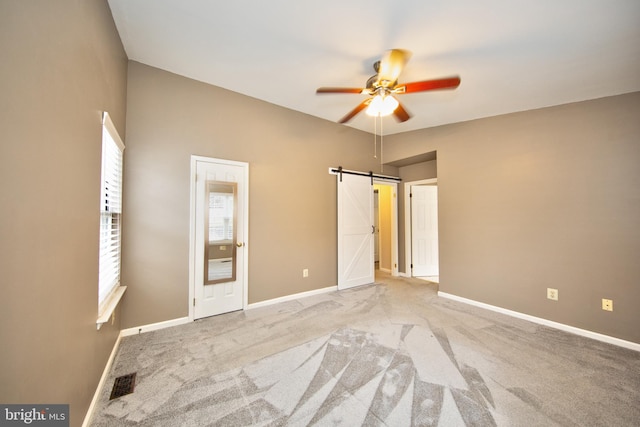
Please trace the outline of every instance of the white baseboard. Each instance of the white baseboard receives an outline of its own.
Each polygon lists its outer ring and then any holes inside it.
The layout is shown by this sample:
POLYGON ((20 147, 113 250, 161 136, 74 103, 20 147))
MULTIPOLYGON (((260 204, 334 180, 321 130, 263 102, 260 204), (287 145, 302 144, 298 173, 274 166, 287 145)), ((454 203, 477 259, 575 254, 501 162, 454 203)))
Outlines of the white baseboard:
POLYGON ((252 309, 272 305, 278 303, 294 300, 324 293, 335 291, 337 291, 337 285, 310 291, 289 295, 282 297, 272 299, 250 304, 249 303, 245 309, 252 309))
POLYGON ((101 392, 108 376, 112 365, 118 350, 122 335, 119 334, 116 340, 113 348, 104 369, 93 397, 82 424, 82 427, 88 427, 92 417, 99 398, 101 392))
POLYGON ((120 335, 122 337, 124 337, 148 332, 185 324, 190 323, 189 317, 182 317, 184 318, 179 318, 160 322, 126 329, 121 330, 120 335))
POLYGON ((622 347, 640 352, 640 344, 587 330, 537 317, 514 311, 495 306, 447 293, 438 291, 438 296, 475 306, 493 311, 510 316, 568 332, 607 343, 622 347))

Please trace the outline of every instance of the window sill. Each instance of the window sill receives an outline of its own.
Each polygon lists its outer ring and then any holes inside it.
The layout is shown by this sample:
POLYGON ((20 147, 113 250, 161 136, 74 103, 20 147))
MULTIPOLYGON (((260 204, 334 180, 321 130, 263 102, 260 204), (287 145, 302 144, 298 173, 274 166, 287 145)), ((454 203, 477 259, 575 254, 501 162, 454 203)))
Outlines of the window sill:
POLYGON ((126 286, 118 286, 109 297, 105 304, 102 312, 96 321, 97 329, 98 331, 104 323, 107 323, 115 310, 125 292, 127 288, 126 286))

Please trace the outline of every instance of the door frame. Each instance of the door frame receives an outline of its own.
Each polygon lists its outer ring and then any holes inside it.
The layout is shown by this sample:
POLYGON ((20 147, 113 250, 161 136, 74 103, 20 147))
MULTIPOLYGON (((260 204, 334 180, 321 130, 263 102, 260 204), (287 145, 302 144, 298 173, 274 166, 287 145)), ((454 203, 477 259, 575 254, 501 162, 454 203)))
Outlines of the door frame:
POLYGON ((398 244, 398 195, 398 182, 394 181, 374 178, 373 184, 383 185, 392 187, 391 219, 391 275, 395 277, 399 276, 398 244))
POLYGON ((248 228, 249 220, 249 163, 236 161, 193 155, 191 155, 190 166, 190 208, 189 221, 190 225, 189 240, 189 282, 188 317, 189 321, 195 321, 195 311, 194 306, 195 296, 196 242, 196 235, 197 231, 196 226, 196 175, 198 162, 236 166, 243 167, 245 187, 243 202, 246 213, 244 216, 244 223, 237 225, 243 229, 244 237, 244 243, 243 284, 243 297, 242 310, 245 310, 248 304, 248 274, 249 252, 248 248, 246 247, 249 240, 249 232, 248 228))
POLYGON ((412 186, 417 185, 437 185, 437 178, 433 178, 429 179, 426 179, 408 182, 404 182, 404 200, 405 224, 404 228, 405 234, 405 277, 413 277, 411 265, 412 257, 412 242, 411 199, 410 195, 412 186))

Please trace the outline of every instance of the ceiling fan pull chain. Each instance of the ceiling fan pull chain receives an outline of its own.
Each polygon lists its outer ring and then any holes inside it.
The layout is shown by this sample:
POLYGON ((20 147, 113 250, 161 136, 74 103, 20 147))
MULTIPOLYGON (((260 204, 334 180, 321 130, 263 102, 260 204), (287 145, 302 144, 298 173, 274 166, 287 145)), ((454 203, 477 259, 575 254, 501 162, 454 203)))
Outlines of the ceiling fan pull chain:
POLYGON ((381 173, 383 173, 384 172, 383 167, 383 119, 381 116, 380 120, 380 124, 381 138, 380 137, 381 145, 380 155, 381 173))
POLYGON ((377 138, 376 134, 377 128, 377 117, 374 116, 374 154, 374 158, 377 158, 377 138))

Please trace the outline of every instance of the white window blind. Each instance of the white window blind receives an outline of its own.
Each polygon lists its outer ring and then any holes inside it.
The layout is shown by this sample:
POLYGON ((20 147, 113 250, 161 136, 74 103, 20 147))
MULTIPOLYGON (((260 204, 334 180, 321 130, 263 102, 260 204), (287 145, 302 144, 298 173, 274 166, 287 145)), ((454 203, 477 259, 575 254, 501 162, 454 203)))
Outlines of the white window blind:
POLYGON ((99 306, 102 306, 107 298, 119 284, 120 280, 122 215, 122 177, 124 145, 117 132, 107 112, 103 113, 101 193, 100 198, 100 237, 99 260, 99 306))

